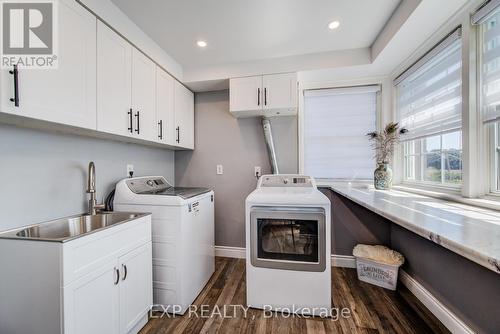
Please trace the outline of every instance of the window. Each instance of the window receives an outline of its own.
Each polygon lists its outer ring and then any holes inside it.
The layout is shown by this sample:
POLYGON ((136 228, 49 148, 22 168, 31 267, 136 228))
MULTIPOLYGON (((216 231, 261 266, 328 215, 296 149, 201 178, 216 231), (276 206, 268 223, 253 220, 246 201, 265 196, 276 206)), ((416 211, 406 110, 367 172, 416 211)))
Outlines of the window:
POLYGON ((404 180, 408 182, 435 184, 447 186, 459 186, 462 182, 462 140, 461 130, 462 126, 461 81, 461 31, 459 27, 395 80, 397 91, 397 116, 398 122, 409 130, 408 134, 404 136, 403 151, 404 180))
POLYGON ((404 160, 405 172, 404 176, 406 181, 429 183, 449 185, 460 185, 462 181, 462 147, 461 130, 455 132, 408 141, 404 142, 404 160))
POLYGON ((366 133, 376 130, 377 98, 380 86, 361 86, 356 87, 328 89, 306 90, 304 94, 304 148, 303 157, 305 174, 318 178, 353 179, 372 179, 375 166, 374 155, 367 137, 366 133))
POLYGON ((481 47, 480 54, 480 63, 479 63, 481 79, 481 92, 480 99, 481 103, 482 117, 486 130, 490 132, 491 162, 490 171, 491 169, 491 191, 496 192, 500 192, 500 87, 500 11, 496 10, 485 17, 482 21, 480 28, 480 43, 481 47))

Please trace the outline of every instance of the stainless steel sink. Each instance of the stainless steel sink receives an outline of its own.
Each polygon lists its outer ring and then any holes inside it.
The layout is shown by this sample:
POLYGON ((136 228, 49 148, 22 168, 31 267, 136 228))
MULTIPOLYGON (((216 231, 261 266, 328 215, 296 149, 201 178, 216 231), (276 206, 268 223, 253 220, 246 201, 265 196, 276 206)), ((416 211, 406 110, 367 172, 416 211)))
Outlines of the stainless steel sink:
POLYGON ((59 219, 9 231, 0 234, 0 238, 20 239, 24 239, 48 241, 58 241, 62 242, 76 238, 92 232, 135 219, 149 214, 139 213, 111 212, 113 213, 101 213, 94 215, 88 215, 88 214, 59 219))

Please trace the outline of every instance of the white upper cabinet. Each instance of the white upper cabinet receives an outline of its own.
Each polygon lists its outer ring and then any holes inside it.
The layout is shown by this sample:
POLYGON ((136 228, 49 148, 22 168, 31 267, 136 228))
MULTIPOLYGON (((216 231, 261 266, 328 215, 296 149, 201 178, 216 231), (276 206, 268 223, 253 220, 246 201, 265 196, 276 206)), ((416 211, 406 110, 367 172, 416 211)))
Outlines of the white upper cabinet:
POLYGON ((262 98, 262 76, 254 76, 252 77, 247 77, 230 79, 230 106, 231 112, 262 110, 263 103, 262 98))
POLYGON ((155 107, 156 87, 156 65, 147 57, 135 48, 133 48, 132 55, 132 100, 134 131, 134 135, 142 139, 152 141, 156 141, 157 137, 156 111, 155 107))
POLYGON ((118 136, 126 141, 136 142, 141 141, 167 145, 172 148, 190 149, 194 148, 194 94, 161 68, 148 56, 135 47, 126 39, 74 0, 59 0, 57 9, 58 21, 56 54, 58 58, 58 67, 54 69, 27 69, 22 67, 0 70, 0 114, 8 121, 21 124, 26 121, 21 116, 48 122, 31 123, 45 129, 51 123, 61 125, 89 129, 88 134, 97 135, 96 131, 107 134, 111 138, 118 136))
POLYGON ((10 99, 14 97, 14 77, 7 68, 1 71, 0 107, 2 112, 12 114, 79 127, 92 129, 96 129, 96 18, 75 1, 66 0, 58 2, 58 45, 57 49, 58 65, 57 69, 18 69, 18 84, 19 104, 17 108, 10 99))
POLYGON ((181 148, 194 149, 194 97, 193 93, 177 81, 174 84, 174 99, 175 121, 175 128, 176 134, 175 144, 181 148))
POLYGON ((157 141, 158 137, 156 89, 156 65, 146 56, 135 48, 127 41, 102 23, 98 21, 97 32, 97 126, 97 130, 114 134, 152 141, 157 141))
POLYGON ((131 94, 132 88, 132 46, 125 40, 101 22, 97 22, 97 130, 115 134, 133 136, 133 115, 131 94))
POLYGON ((263 92, 264 96, 263 101, 264 103, 263 108, 266 110, 281 110, 285 111, 292 110, 296 110, 297 105, 297 79, 295 73, 286 73, 284 74, 264 75, 262 80, 263 84, 263 92))
POLYGON ((175 128, 174 105, 174 79, 167 73, 157 66, 156 69, 156 113, 158 129, 157 138, 158 142, 170 145, 175 145, 175 128))
POLYGON ((297 111, 297 77, 295 73, 285 73, 283 74, 277 74, 230 79, 230 111, 237 117, 295 115, 297 111))

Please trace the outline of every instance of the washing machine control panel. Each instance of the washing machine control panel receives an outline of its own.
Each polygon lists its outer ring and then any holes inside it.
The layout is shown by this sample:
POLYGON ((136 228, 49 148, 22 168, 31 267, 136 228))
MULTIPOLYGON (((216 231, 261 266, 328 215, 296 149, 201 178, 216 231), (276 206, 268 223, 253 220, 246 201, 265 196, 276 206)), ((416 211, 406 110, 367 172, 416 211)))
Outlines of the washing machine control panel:
POLYGON ((314 188, 316 187, 313 178, 309 176, 299 175, 285 174, 281 174, 283 175, 277 174, 279 175, 264 175, 260 178, 258 187, 291 187, 314 188))
POLYGON ((146 177, 142 178, 134 178, 126 181, 127 185, 131 191, 137 194, 145 193, 154 191, 155 192, 159 192, 171 187, 168 183, 165 178, 161 177, 146 177))

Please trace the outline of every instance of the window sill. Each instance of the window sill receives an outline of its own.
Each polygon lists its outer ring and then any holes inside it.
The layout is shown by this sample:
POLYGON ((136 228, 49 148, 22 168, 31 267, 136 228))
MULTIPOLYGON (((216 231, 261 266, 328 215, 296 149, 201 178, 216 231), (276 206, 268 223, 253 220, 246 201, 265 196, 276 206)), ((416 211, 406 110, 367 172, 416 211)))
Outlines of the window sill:
POLYGON ((442 193, 460 196, 461 194, 462 185, 444 184, 435 183, 431 182, 418 182, 404 181, 398 185, 414 189, 442 193))
POLYGON ((463 197, 458 189, 434 189, 432 190, 420 188, 404 184, 393 186, 393 189, 417 194, 431 197, 444 200, 457 202, 478 207, 496 210, 500 210, 500 197, 495 195, 488 195, 481 198, 471 198, 463 197))
POLYGON ((421 190, 422 194, 414 194, 417 190, 396 185, 393 190, 386 191, 373 189, 371 185, 358 186, 337 182, 319 183, 320 186, 329 188, 336 193, 370 210, 396 224, 495 272, 500 274, 500 248, 496 247, 496 242, 500 236, 500 214, 497 209, 486 208, 482 209, 478 206, 488 206, 488 200, 480 199, 464 199, 463 197, 421 190))

